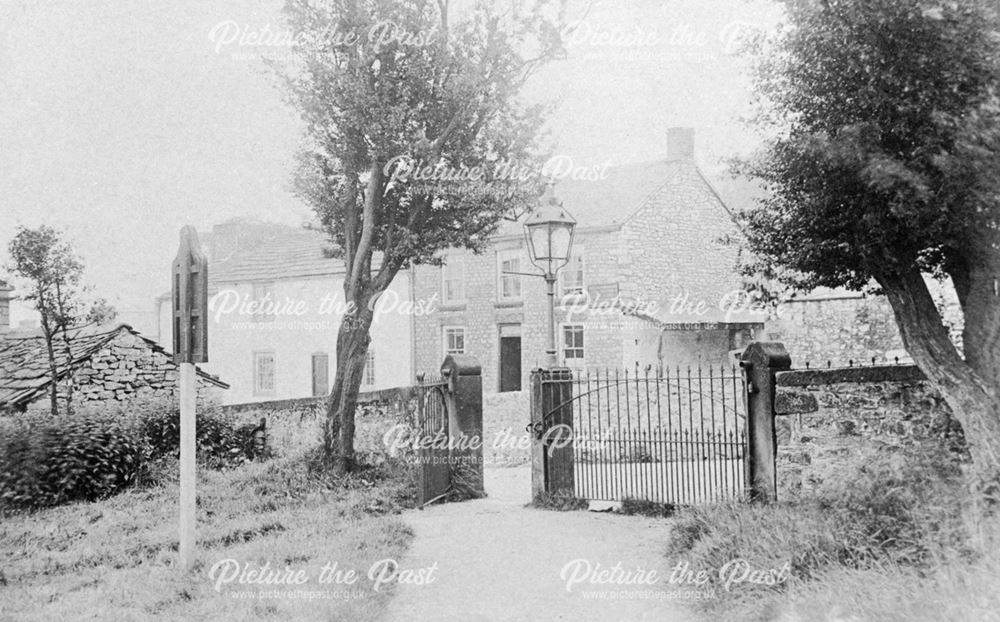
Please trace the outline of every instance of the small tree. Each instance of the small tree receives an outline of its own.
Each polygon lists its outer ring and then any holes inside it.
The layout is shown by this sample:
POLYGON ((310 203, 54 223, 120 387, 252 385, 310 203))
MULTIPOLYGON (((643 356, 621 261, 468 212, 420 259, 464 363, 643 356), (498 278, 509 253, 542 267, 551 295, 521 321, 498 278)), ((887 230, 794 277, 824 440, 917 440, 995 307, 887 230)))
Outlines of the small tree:
MULTIPOLYGON (((114 314, 105 301, 88 314, 82 301, 80 283, 83 270, 82 264, 60 233, 51 227, 43 225, 35 229, 19 227, 8 248, 12 263, 7 269, 26 283, 26 292, 22 298, 31 302, 39 313, 42 332, 46 347, 50 377, 50 401, 52 415, 58 415, 58 384, 60 362, 55 351, 60 350, 63 365, 68 368, 73 362, 72 343, 68 331, 81 324, 89 314, 114 314)), ((65 393, 67 414, 72 414, 73 374, 67 374, 65 393)))
POLYGON ((535 142, 543 110, 518 105, 517 92, 534 70, 561 50, 557 26, 544 16, 545 2, 503 2, 503 13, 484 0, 470 3, 460 15, 447 0, 290 0, 285 8, 297 43, 292 66, 283 70, 288 91, 306 124, 308 142, 299 160, 295 183, 296 193, 312 206, 332 242, 332 254, 345 260, 344 291, 348 309, 337 336, 335 378, 329 400, 323 440, 326 457, 340 471, 349 470, 354 462, 354 416, 373 319, 373 305, 402 268, 421 263, 440 263, 439 253, 450 246, 482 250, 507 212, 527 209, 541 191, 541 179, 525 172, 541 169, 541 156, 535 142))
POLYGON ((929 380, 938 388, 962 424, 979 475, 991 482, 1000 471, 1000 212, 997 171, 1000 167, 1000 75, 997 18, 989 3, 971 0, 939 3, 918 0, 786 0, 788 24, 774 39, 759 43, 755 80, 763 111, 758 121, 769 137, 765 149, 739 167, 742 172, 762 182, 770 196, 743 214, 750 249, 756 258, 748 268, 766 280, 776 278, 800 290, 823 286, 863 289, 874 279, 890 303, 905 346, 929 380), (952 278, 964 318, 961 353, 951 341, 923 275, 952 278))

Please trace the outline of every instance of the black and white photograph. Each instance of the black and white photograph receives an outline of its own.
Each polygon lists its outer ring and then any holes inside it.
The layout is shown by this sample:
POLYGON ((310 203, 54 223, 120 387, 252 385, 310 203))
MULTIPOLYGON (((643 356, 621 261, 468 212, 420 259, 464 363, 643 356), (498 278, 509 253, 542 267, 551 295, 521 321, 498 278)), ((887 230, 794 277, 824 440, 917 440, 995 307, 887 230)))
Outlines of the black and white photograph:
POLYGON ((0 622, 102 621, 117 622, 1000 622, 1000 3, 989 0, 0 0, 0 622))

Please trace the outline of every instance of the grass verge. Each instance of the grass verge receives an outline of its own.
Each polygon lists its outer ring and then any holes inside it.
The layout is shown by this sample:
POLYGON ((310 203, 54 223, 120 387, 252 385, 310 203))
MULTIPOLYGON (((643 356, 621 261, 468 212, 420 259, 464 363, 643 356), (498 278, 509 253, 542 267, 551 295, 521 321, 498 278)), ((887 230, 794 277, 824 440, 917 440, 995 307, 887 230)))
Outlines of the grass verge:
POLYGON ((144 489, 134 489, 98 502, 83 502, 27 513, 9 513, 0 525, 0 557, 6 561, 0 573, 0 620, 36 621, 63 619, 136 620, 211 620, 220 622, 252 620, 377 620, 393 588, 391 579, 377 590, 366 575, 374 563, 387 559, 399 560, 413 534, 395 515, 414 504, 411 470, 390 465, 366 469, 340 480, 316 473, 305 454, 220 472, 200 471, 198 486, 198 557, 194 570, 186 576, 177 569, 177 480, 144 489), (302 570, 307 581, 299 585, 222 583, 217 586, 210 576, 211 568, 221 562, 217 577, 226 559, 242 567, 302 570), (335 563, 339 571, 355 570, 359 578, 354 584, 330 583, 321 585, 318 581, 322 566, 335 563), (260 591, 298 591, 295 596, 261 597, 260 591))
POLYGON ((829 480, 811 497, 763 506, 730 503, 681 509, 677 517, 667 555, 677 577, 704 573, 699 589, 708 596, 690 604, 708 620, 881 621, 911 621, 966 620, 974 622, 1000 620, 1000 524, 997 517, 971 511, 962 473, 944 456, 927 451, 903 453, 860 453, 842 461, 836 477, 829 480))

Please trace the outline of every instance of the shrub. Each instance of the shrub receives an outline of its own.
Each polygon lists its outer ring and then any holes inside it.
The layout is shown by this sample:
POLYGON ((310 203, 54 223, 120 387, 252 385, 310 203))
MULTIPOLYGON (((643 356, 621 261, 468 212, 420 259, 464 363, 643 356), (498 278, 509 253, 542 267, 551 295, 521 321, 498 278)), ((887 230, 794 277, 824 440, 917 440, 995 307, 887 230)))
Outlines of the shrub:
MULTIPOLYGON (((204 407, 197 412, 196 439, 198 459, 205 467, 215 469, 235 466, 258 457, 266 457, 259 454, 253 434, 259 427, 255 424, 239 424, 233 417, 226 415, 216 408, 204 407)), ((179 411, 176 405, 154 405, 150 407, 133 411, 133 425, 149 447, 148 459, 177 458, 180 450, 180 422, 179 411)))
MULTIPOLYGON (((153 484, 176 477, 180 443, 178 405, 167 400, 137 401, 111 407, 86 405, 71 416, 52 417, 48 414, 32 413, 2 418, 0 434, 0 505, 13 508, 30 508, 48 506, 75 500, 91 500, 105 497, 133 484, 153 484)), ((262 453, 255 440, 258 424, 240 424, 214 406, 201 405, 197 417, 197 458, 202 467, 213 469, 232 467, 267 454, 266 445, 262 453)))
POLYGON ((134 483, 140 471, 143 453, 142 444, 127 427, 110 422, 103 417, 84 415, 43 419, 28 418, 21 422, 7 423, 4 436, 0 440, 0 502, 3 506, 30 508, 47 506, 74 500, 93 500, 113 494, 134 483))

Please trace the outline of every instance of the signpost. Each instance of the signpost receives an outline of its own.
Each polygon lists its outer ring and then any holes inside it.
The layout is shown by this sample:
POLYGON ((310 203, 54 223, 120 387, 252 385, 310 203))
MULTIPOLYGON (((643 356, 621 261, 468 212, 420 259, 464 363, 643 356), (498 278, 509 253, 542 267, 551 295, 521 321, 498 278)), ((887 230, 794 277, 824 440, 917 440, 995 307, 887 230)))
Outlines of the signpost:
POLYGON ((180 436, 180 492, 179 547, 180 567, 186 571, 193 565, 196 536, 195 512, 196 506, 196 384, 195 363, 207 362, 207 259, 201 251, 196 230, 189 225, 181 229, 179 250, 172 266, 172 314, 174 363, 179 366, 180 436))

